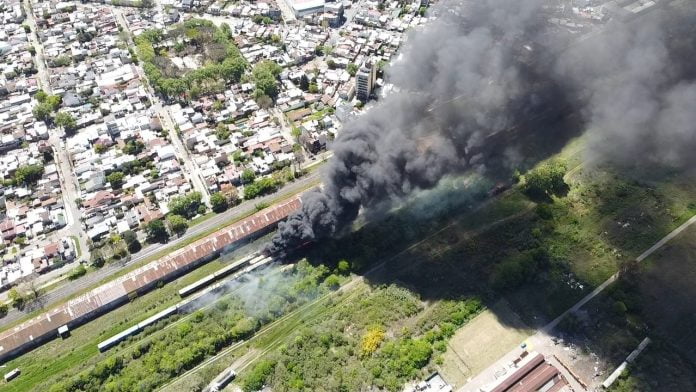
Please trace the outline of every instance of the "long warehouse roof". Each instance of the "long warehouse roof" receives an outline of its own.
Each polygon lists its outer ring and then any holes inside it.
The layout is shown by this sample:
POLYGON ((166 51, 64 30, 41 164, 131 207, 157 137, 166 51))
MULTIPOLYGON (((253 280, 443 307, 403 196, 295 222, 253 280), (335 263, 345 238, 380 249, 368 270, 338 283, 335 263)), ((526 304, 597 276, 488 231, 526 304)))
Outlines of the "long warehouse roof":
POLYGON ((172 252, 161 258, 96 288, 53 309, 12 328, 0 333, 0 358, 34 340, 56 331, 60 326, 74 322, 87 315, 126 296, 130 293, 145 287, 152 282, 169 276, 173 273, 211 254, 222 251, 225 247, 256 233, 286 218, 290 213, 299 209, 301 204, 300 196, 296 196, 288 201, 272 206, 234 224, 172 252))

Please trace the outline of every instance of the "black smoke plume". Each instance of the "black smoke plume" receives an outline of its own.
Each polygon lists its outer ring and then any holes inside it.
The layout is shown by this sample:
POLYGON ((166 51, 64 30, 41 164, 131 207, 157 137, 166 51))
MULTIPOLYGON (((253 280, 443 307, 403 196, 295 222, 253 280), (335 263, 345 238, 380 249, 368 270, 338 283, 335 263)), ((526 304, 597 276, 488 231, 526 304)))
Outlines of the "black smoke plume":
MULTIPOLYGON (((665 41, 661 18, 651 16, 646 23, 611 22, 603 32, 576 43, 548 22, 549 11, 540 0, 444 0, 433 9, 437 19, 410 34, 397 60, 389 69, 387 77, 397 90, 364 115, 347 124, 331 147, 334 154, 325 172, 322 190, 306 194, 300 211, 281 224, 268 250, 275 253, 294 248, 308 241, 336 235, 350 225, 361 212, 384 209, 415 191, 434 187, 445 176, 475 169, 489 174, 520 166, 526 152, 521 141, 529 135, 563 144, 570 137, 569 133, 549 132, 545 125, 571 113, 580 113, 592 131, 590 149, 595 159, 619 162, 635 161, 635 153, 641 153, 653 162, 683 165, 696 153, 694 84, 687 82, 665 41)), ((677 60, 685 58, 682 52, 677 60)))

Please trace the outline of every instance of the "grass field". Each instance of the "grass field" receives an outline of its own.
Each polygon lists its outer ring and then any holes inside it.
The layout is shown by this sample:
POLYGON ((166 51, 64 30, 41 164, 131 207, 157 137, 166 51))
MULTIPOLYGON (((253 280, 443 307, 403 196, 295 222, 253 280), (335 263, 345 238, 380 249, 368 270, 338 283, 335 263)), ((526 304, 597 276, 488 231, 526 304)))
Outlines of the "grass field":
POLYGON ((467 379, 479 373, 526 339, 532 332, 512 310, 505 300, 500 300, 456 332, 448 344, 448 348, 443 357, 444 361, 441 367, 442 375, 456 387, 464 385, 467 379))

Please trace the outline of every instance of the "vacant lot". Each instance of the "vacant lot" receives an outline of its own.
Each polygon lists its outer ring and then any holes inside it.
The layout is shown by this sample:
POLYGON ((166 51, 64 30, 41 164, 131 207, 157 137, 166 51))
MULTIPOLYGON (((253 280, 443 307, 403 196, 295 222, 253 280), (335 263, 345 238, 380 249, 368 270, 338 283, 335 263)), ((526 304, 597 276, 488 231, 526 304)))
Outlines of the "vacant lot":
POLYGON ((644 337, 649 336, 653 342, 626 374, 614 387, 613 391, 659 391, 663 390, 678 391, 696 390, 695 344, 696 338, 693 327, 696 310, 695 291, 693 283, 696 279, 696 227, 691 226, 664 247, 640 264, 627 265, 626 271, 619 280, 587 305, 582 312, 565 320, 559 327, 567 341, 595 353, 614 368, 627 356, 644 337))
POLYGON ((642 303, 641 313, 648 323, 655 328, 658 333, 669 337, 674 344, 682 350, 683 354, 689 357, 692 361, 696 362, 696 300, 696 233, 696 227, 692 226, 683 232, 672 244, 665 247, 647 260, 645 265, 642 269, 638 283, 638 289, 641 295, 642 303))
POLYGON ((531 334, 531 330, 522 322, 517 314, 512 311, 506 301, 501 300, 460 329, 455 334, 448 344, 448 348, 444 355, 444 362, 442 366, 442 371, 445 378, 456 386, 463 386, 468 378, 477 374, 486 368, 517 345, 521 343, 531 334))

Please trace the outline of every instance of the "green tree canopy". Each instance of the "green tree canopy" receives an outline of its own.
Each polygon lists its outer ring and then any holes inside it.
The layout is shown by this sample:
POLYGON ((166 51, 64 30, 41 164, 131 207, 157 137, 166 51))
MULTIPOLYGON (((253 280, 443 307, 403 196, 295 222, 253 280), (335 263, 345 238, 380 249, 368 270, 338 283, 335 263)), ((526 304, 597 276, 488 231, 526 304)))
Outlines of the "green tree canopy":
POLYGON ((229 139, 231 132, 225 124, 221 123, 216 127, 215 134, 217 139, 221 141, 229 139))
POLYGON ((156 219, 149 222, 145 227, 147 241, 151 243, 156 242, 167 242, 168 236, 164 223, 161 219, 156 219))
POLYGON ((67 112, 59 111, 56 115, 55 120, 55 124, 61 127, 66 131, 72 131, 77 128, 77 124, 75 118, 71 114, 67 112))
POLYGON ((124 240, 130 253, 135 253, 139 251, 142 247, 137 237, 136 233, 131 230, 127 230, 121 234, 124 240))
POLYGON ((62 103, 62 97, 59 95, 51 95, 47 97, 46 102, 46 103, 50 105, 52 111, 57 111, 62 103))
POLYGON ((124 175, 122 172, 118 171, 114 171, 107 176, 106 179, 110 184, 113 189, 120 189, 123 183, 124 175))
POLYGON ((38 90, 34 96, 36 100, 40 103, 44 103, 46 100, 48 96, 48 95, 45 91, 41 90, 38 90))
POLYGON ((558 162, 549 162, 540 165, 534 169, 529 171, 524 177, 524 181, 522 185, 523 192, 532 198, 541 199, 548 199, 553 195, 558 196, 562 195, 567 191, 568 187, 564 180, 565 175, 567 170, 565 164, 558 162))
POLYGON ((179 215, 189 219, 195 216, 198 212, 199 206, 201 205, 202 195, 198 192, 191 192, 183 196, 174 197, 169 201, 168 206, 172 214, 179 215))
POLYGON ((132 155, 136 155, 143 151, 145 147, 144 143, 141 140, 137 139, 131 139, 126 142, 122 150, 124 154, 132 155))
POLYGON ((42 176, 44 172, 44 166, 37 164, 33 164, 29 165, 20 166, 15 172, 14 178, 16 184, 28 185, 36 183, 42 176))
POLYGON ((210 198, 210 202, 212 207, 212 210, 219 213, 220 212, 225 211, 228 207, 228 201, 226 197, 221 193, 217 192, 212 194, 210 198))
POLYGON ((187 220, 183 216, 172 214, 167 216, 167 222, 172 232, 178 235, 182 235, 187 230, 188 226, 187 220))
POLYGON ((52 108, 50 104, 46 102, 43 102, 38 104, 34 106, 32 112, 35 118, 40 121, 45 121, 50 118, 51 112, 52 112, 52 108))
POLYGON ((254 181, 256 177, 256 173, 251 169, 246 169, 242 172, 241 177, 242 184, 243 183, 248 184, 253 182, 254 181))

